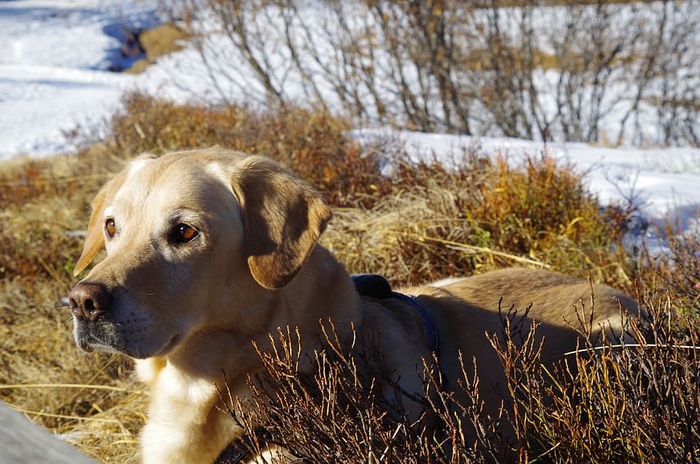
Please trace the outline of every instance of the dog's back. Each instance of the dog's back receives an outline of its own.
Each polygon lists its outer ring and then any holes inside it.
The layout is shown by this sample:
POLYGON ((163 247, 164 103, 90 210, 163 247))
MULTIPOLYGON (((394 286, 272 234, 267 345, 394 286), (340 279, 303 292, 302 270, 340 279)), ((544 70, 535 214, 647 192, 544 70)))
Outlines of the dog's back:
MULTIPOLYGON (((548 271, 519 268, 512 268, 461 279, 451 279, 437 284, 405 290, 419 296, 417 300, 427 307, 439 333, 440 368, 447 383, 457 390, 464 372, 473 376, 473 358, 477 363, 481 399, 485 402, 487 414, 496 415, 502 400, 509 399, 504 369, 494 348, 489 341, 489 335, 503 333, 503 318, 512 317, 512 325, 521 324, 513 341, 519 343, 532 327, 533 321, 538 323, 536 334, 538 341, 543 338, 541 360, 546 363, 562 359, 565 354, 585 345, 582 339, 585 334, 597 345, 606 336, 614 342, 625 336, 625 309, 633 318, 639 311, 635 301, 623 293, 605 285, 591 284, 584 280, 548 271)), ((466 402, 470 399, 460 397, 460 392, 456 391, 456 398, 466 402)))
POLYGON ((571 336, 571 332, 590 332, 591 341, 598 344, 605 333, 611 340, 623 337, 625 332, 621 309, 627 310, 633 316, 638 315, 638 304, 625 294, 608 286, 545 270, 520 268, 509 268, 449 282, 439 288, 468 305, 470 311, 460 311, 464 325, 484 324, 484 330, 498 330, 501 325, 499 314, 514 313, 541 324, 538 333, 549 338, 544 349, 554 355, 574 349, 578 338, 571 336), (565 335, 558 338, 559 331, 565 335))

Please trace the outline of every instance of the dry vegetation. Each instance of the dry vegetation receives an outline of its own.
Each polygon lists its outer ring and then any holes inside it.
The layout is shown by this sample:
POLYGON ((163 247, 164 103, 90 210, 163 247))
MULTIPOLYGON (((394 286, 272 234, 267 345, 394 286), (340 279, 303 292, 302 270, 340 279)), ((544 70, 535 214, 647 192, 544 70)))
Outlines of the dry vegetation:
MULTIPOLYGON (((162 152, 217 144, 280 159, 325 193, 336 214, 323 240, 353 272, 374 272, 386 275, 394 284, 414 283, 455 275, 467 275, 510 265, 543 266, 610 284, 639 297, 653 316, 649 341, 658 345, 624 350, 606 349, 593 356, 577 355, 581 374, 555 373, 556 382, 542 382, 550 375, 536 368, 537 347, 525 343, 522 349, 504 339, 494 339, 512 376, 517 412, 510 418, 519 434, 512 446, 513 459, 555 461, 677 462, 700 460, 700 405, 697 324, 700 272, 697 262, 700 244, 693 240, 672 240, 669 257, 630 257, 620 243, 631 211, 624 205, 603 208, 586 190, 579 173, 555 162, 545 153, 533 153, 525 165, 515 168, 503 158, 485 156, 478 148, 455 154, 456 170, 436 164, 411 165, 402 153, 388 153, 384 145, 373 147, 370 153, 384 153, 395 166, 393 179, 380 176, 380 160, 344 136, 349 122, 325 113, 291 106, 272 114, 239 107, 205 108, 194 105, 180 106, 135 93, 124 98, 124 110, 112 118, 109 138, 77 154, 48 160, 23 160, 0 167, 0 366, 0 398, 67 439, 101 462, 136 462, 137 434, 145 419, 146 393, 131 379, 129 362, 121 357, 80 353, 71 340, 70 311, 59 303, 75 282, 72 271, 89 213, 89 201, 100 185, 129 158, 141 151, 162 152)), ((477 407, 465 407, 445 415, 441 404, 427 405, 442 415, 438 428, 429 433, 409 427, 404 418, 386 416, 369 380, 340 351, 318 354, 325 375, 310 379, 279 375, 281 395, 255 413, 271 420, 266 435, 319 462, 443 462, 440 440, 451 442, 457 461, 488 459, 502 447, 489 419, 479 416, 477 407), (478 457, 459 429, 465 424, 479 427, 482 455, 478 457)), ((272 371, 294 374, 294 363, 284 356, 265 358, 272 371)), ((477 380, 467 379, 464 389, 477 380)))
MULTIPOLYGON (((520 327, 521 317, 503 311, 504 332, 491 335, 491 345, 499 351, 514 401, 496 417, 484 416, 477 391, 478 379, 468 376, 466 368, 457 389, 463 389, 472 402, 468 405, 457 403, 442 389, 440 377, 430 377, 425 384, 425 392, 442 392, 424 403, 424 416, 414 422, 383 404, 381 394, 360 360, 344 354, 331 331, 328 349, 313 359, 320 375, 300 375, 296 337, 291 332, 277 334, 284 349, 274 353, 260 353, 272 384, 265 390, 250 384, 257 397, 243 409, 238 401, 221 391, 229 413, 245 427, 251 438, 237 448, 259 454, 272 440, 310 462, 338 463, 351 462, 433 463, 552 462, 696 462, 700 457, 700 397, 697 338, 682 346, 664 321, 667 308, 651 305, 650 331, 631 318, 630 329, 637 344, 620 348, 609 344, 597 349, 585 342, 579 351, 562 357, 562 362, 549 372, 541 366, 539 348, 532 331, 524 335, 520 327), (515 429, 515 438, 506 440, 496 431, 498 421, 508 421, 515 429), (261 422, 266 425, 264 434, 255 426, 261 422), (466 429, 477 437, 467 439, 466 429)), ((594 303, 580 303, 581 314, 588 314, 594 303)), ((580 329, 585 338, 591 327, 582 321, 580 329)))

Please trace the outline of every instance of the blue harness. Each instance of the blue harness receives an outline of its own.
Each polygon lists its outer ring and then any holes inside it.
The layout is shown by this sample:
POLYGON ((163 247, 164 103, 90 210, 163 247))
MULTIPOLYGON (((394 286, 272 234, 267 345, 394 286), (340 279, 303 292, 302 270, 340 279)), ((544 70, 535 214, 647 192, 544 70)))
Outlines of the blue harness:
POLYGON ((429 348, 439 357, 439 338, 436 326, 432 318, 425 307, 412 295, 408 295, 393 291, 389 283, 384 277, 374 274, 355 274, 351 276, 358 293, 362 296, 378 299, 388 299, 392 298, 399 299, 415 309, 422 317, 424 324, 424 328, 428 341, 429 348))

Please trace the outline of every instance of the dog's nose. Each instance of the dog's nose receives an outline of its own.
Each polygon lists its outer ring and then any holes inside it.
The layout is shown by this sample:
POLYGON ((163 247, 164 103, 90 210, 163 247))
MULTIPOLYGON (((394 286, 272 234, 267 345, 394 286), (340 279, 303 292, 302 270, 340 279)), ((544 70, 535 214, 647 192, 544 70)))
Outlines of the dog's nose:
POLYGON ((71 309, 76 318, 94 321, 102 314, 106 311, 109 303, 109 293, 103 285, 94 283, 84 282, 79 282, 71 291, 69 295, 69 300, 71 309))

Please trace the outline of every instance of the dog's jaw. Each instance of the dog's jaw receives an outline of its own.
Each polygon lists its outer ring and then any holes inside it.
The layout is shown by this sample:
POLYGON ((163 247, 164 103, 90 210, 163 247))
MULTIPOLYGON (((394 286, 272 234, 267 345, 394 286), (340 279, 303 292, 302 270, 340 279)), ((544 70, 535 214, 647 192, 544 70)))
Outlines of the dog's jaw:
POLYGON ((77 346, 84 351, 88 352, 97 351, 124 353, 125 351, 123 343, 114 331, 114 326, 111 324, 105 324, 102 320, 94 321, 84 321, 74 318, 74 338, 77 346))
POLYGON ((78 347, 86 351, 96 351, 118 352, 136 359, 142 359, 155 356, 165 356, 173 351, 196 323, 193 318, 165 321, 156 319, 144 304, 133 297, 133 292, 126 291, 123 287, 102 283, 98 284, 85 280, 76 285, 70 297, 74 326, 74 338, 78 347))

